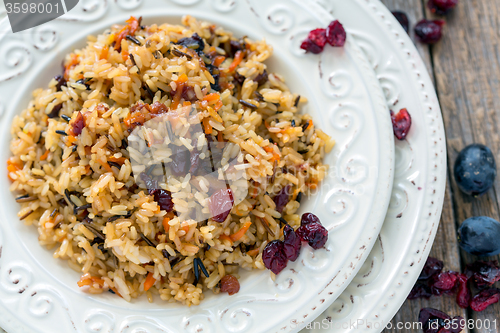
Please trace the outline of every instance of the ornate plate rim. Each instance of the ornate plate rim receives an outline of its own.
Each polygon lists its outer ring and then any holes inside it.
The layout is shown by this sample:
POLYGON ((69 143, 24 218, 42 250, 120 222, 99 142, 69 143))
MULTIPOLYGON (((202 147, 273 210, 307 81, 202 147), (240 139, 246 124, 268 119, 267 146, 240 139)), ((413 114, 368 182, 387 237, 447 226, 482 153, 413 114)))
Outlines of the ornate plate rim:
MULTIPOLYGON (((345 287, 350 279, 354 277, 354 273, 359 269, 362 263, 368 254, 368 250, 372 247, 376 239, 376 235, 381 227, 381 223, 374 223, 374 227, 365 231, 359 240, 360 252, 351 256, 351 266, 344 270, 345 278, 339 285, 345 287)), ((297 318, 307 318, 308 321, 313 318, 312 313, 318 313, 334 300, 340 289, 335 289, 334 284, 330 282, 324 290, 318 294, 314 301, 305 306, 303 313, 296 313, 297 318), (325 295, 328 291, 329 296, 325 295)), ((393 141, 392 133, 388 116, 379 116, 379 120, 385 128, 379 135, 380 142, 385 142, 388 148, 389 164, 393 165, 394 162, 393 141)), ((364 60, 361 62, 366 63, 366 74, 373 89, 370 93, 371 98, 374 100, 373 104, 378 106, 379 111, 382 109, 386 110, 381 90, 374 75, 369 67, 367 62, 364 60)), ((391 189, 394 167, 391 167, 386 170, 381 170, 377 188, 377 193, 382 193, 385 187, 391 189)), ((382 221, 389 201, 376 196, 380 208, 376 213, 371 215, 382 221)), ((359 49, 351 42, 357 54, 356 56, 360 59, 364 58, 359 49)), ((325 12, 322 19, 326 22, 332 18, 325 12)), ((282 331, 288 331, 294 329, 289 326, 281 327, 282 331)), ((313 9, 319 12, 322 11, 319 7, 313 9)), ((277 326, 272 329, 278 331, 279 327, 277 326)), ((176 3, 180 0, 170 0, 176 3)), ((188 1, 195 4, 198 1, 188 1)), ((21 327, 16 325, 16 330, 21 327)), ((337 275, 331 280, 333 281, 337 275)))
MULTIPOLYGON (((382 331, 401 307, 419 275, 429 254, 437 232, 443 206, 446 183, 446 144, 443 119, 433 83, 424 63, 411 39, 385 5, 378 0, 355 0, 359 7, 363 7, 367 14, 377 21, 381 31, 369 31, 373 34, 384 32, 397 51, 396 57, 404 64, 405 73, 401 75, 401 81, 410 82, 402 78, 411 78, 412 87, 421 103, 427 108, 415 112, 421 112, 425 120, 423 134, 426 139, 424 157, 429 160, 425 166, 428 176, 426 181, 413 186, 425 187, 414 200, 420 208, 420 214, 416 217, 388 213, 380 234, 379 241, 382 237, 386 240, 376 245, 365 262, 365 266, 375 263, 382 258, 387 258, 397 241, 388 240, 389 229, 394 223, 403 224, 415 219, 410 228, 416 228, 415 233, 409 233, 401 236, 409 244, 404 250, 398 249, 396 262, 401 263, 392 270, 376 276, 370 289, 365 289, 367 285, 361 281, 371 273, 371 268, 362 269, 336 302, 326 311, 316 319, 315 323, 332 320, 329 332, 382 331), (356 322, 360 320, 362 326, 353 328, 344 324, 356 322), (332 317, 332 313, 338 313, 338 318, 332 317), (353 311, 355 307, 364 311, 353 311)), ((399 175, 397 166, 393 189, 397 189, 405 183, 412 182, 407 173, 399 175)), ((385 78, 384 73, 375 68, 381 84, 385 78)), ((321 0, 314 0, 323 6, 328 8, 327 4, 321 0)), ((415 140, 410 135, 408 139, 414 148, 415 140)), ((330 9, 335 13, 335 1, 332 1, 330 9)), ((318 331, 304 329, 301 333, 318 331)), ((397 143, 397 149, 406 149, 397 143)), ((388 104, 392 105, 394 101, 388 100, 388 104)), ((359 24, 355 29, 361 31, 359 24)), ((378 64, 384 62, 380 58, 378 64)))

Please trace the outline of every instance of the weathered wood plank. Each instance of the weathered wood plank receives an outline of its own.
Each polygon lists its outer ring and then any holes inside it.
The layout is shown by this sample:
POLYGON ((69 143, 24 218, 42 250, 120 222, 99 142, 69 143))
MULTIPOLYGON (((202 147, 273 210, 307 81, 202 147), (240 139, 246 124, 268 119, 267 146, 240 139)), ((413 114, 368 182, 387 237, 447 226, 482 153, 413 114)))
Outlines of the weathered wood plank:
MULTIPOLYGON (((498 93, 500 89, 500 71, 499 36, 500 32, 498 18, 500 11, 500 2, 487 0, 460 1, 459 6, 449 15, 443 41, 433 47, 434 71, 444 118, 447 138, 450 178, 455 215, 455 222, 457 227, 468 217, 484 215, 499 219, 499 205, 497 193, 500 189, 500 179, 496 181, 494 188, 481 198, 470 198, 459 191, 452 175, 453 165, 459 151, 470 143, 482 143, 490 147, 497 157, 500 152, 500 97, 498 93)), ((492 320, 500 318, 500 304, 496 304, 480 314, 469 310, 470 318, 483 322, 487 319, 492 320)), ((486 328, 475 325, 474 332, 500 333, 497 320, 497 327, 486 328)), ((478 259, 461 250, 462 266, 478 259)))
MULTIPOLYGON (((447 186, 442 216, 439 229, 431 252, 431 256, 439 258, 445 262, 445 269, 457 271, 461 269, 460 264, 460 258, 455 236, 456 233, 452 198, 450 187, 447 186)), ((459 308, 455 301, 454 297, 448 296, 442 297, 433 297, 429 300, 415 300, 405 302, 401 309, 392 321, 392 329, 385 330, 386 333, 391 332, 401 332, 416 333, 421 331, 416 327, 401 329, 396 328, 398 323, 409 323, 417 322, 420 309, 426 307, 432 307, 446 312, 452 316, 461 316, 467 319, 467 312, 459 308)), ((424 5, 423 0, 381 0, 390 10, 402 10, 406 12, 410 19, 412 28, 409 35, 414 39, 413 26, 421 19, 427 15, 424 11, 424 5)), ((417 42, 416 45, 426 64, 429 72, 433 76, 434 75, 431 58, 430 47, 417 42)))

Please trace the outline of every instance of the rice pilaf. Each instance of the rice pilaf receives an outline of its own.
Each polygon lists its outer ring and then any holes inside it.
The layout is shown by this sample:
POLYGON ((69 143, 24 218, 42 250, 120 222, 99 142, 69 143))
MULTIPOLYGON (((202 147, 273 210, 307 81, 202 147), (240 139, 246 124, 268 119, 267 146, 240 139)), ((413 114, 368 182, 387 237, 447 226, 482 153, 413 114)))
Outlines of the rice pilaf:
MULTIPOLYGON (((300 106, 307 102, 306 98, 290 92, 282 75, 268 72, 264 61, 272 55, 272 47, 265 42, 236 37, 219 27, 185 15, 180 26, 168 24, 141 26, 141 19, 131 18, 125 26, 117 25, 100 35, 88 37, 87 46, 66 56, 63 74, 51 80, 47 89, 36 89, 27 109, 14 118, 12 125, 11 157, 7 161, 11 190, 20 196, 15 200, 22 204, 18 216, 27 224, 37 226, 40 244, 54 251, 54 258, 64 259, 72 269, 82 274, 78 285, 93 295, 110 290, 128 301, 143 294, 152 302, 154 294, 168 302, 178 301, 186 305, 199 304, 207 289, 219 294, 221 278, 229 274, 239 277, 239 269, 263 269, 262 252, 267 243, 282 236, 281 224, 287 223, 296 229, 300 223, 299 208, 301 198, 307 196, 325 178, 327 169, 322 160, 336 142, 315 126, 309 115, 299 113, 300 106), (203 135, 160 138, 153 143, 161 146, 166 140, 175 146, 164 150, 163 163, 177 163, 171 158, 176 147, 184 147, 193 157, 193 151, 201 152, 203 145, 225 143, 238 147, 245 170, 244 177, 233 181, 244 182, 249 192, 226 213, 198 221, 182 214, 180 207, 196 199, 206 212, 217 193, 231 190, 213 188, 213 182, 202 179, 194 186, 192 168, 180 177, 178 188, 196 186, 202 196, 194 198, 180 195, 171 183, 161 180, 161 169, 145 163, 140 171, 140 150, 129 149, 129 137, 148 122, 159 118, 179 115, 187 108, 197 111, 186 115, 198 120, 203 135)), ((174 129, 183 124, 169 120, 174 129)))

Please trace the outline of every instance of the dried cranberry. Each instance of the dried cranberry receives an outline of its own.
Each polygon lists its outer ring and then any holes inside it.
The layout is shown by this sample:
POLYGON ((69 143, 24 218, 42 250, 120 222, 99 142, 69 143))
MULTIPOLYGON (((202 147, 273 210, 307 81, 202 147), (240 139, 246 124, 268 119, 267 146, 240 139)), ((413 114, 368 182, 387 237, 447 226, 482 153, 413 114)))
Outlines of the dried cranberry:
POLYGON ((264 70, 263 73, 259 74, 256 78, 253 79, 253 81, 258 83, 258 85, 262 85, 265 84, 268 80, 268 74, 267 70, 264 70))
POLYGON ((444 265, 442 261, 432 257, 428 257, 424 267, 418 279, 419 280, 426 280, 433 276, 435 274, 439 274, 442 270, 444 265))
POLYGON ((284 242, 278 240, 274 240, 267 244, 263 252, 262 256, 263 262, 266 268, 272 271, 273 273, 278 274, 286 267, 288 260, 285 251, 284 246, 284 242))
POLYGON ((232 191, 231 189, 220 189, 212 194, 209 200, 209 207, 213 220, 221 223, 225 221, 231 210, 233 206, 234 202, 232 191))
POLYGON ((471 292, 468 286, 468 279, 466 275, 464 274, 458 274, 457 279, 458 277, 458 291, 456 299, 458 305, 462 308, 468 308, 470 304, 472 297, 471 292))
POLYGON ((52 109, 52 110, 48 115, 49 118, 54 118, 59 116, 59 113, 63 106, 63 104, 62 103, 55 105, 52 109))
POLYGON ((156 116, 167 113, 169 110, 169 108, 164 104, 157 101, 150 105, 151 113, 152 114, 156 116))
POLYGON ((408 296, 408 299, 412 300, 413 299, 424 298, 429 299, 432 295, 430 287, 426 284, 422 283, 416 283, 408 296))
POLYGON ((153 191, 154 200, 159 204, 161 210, 166 210, 164 211, 170 212, 174 209, 174 204, 172 200, 171 192, 168 191, 163 189, 157 189, 153 191))
POLYGON ((232 275, 226 275, 221 279, 220 284, 220 288, 221 292, 226 292, 230 295, 234 295, 236 293, 240 290, 240 285, 238 279, 232 275))
POLYGON ((311 223, 321 223, 318 217, 315 215, 311 213, 304 213, 301 218, 301 225, 305 225, 311 223))
POLYGON ((200 152, 198 151, 199 150, 195 148, 191 151, 190 158, 190 163, 191 163, 189 171, 192 175, 197 175, 198 170, 200 165, 200 152))
POLYGON ((410 129, 412 122, 411 117, 406 108, 402 108, 396 115, 392 110, 391 113, 391 118, 393 126, 394 133, 397 139, 401 140, 405 139, 410 129))
POLYGON ((337 20, 335 20, 330 23, 326 30, 326 39, 328 43, 332 46, 336 47, 340 47, 344 46, 346 39, 346 32, 342 24, 337 20))
POLYGON ((58 75, 53 78, 57 81, 56 87, 55 85, 56 91, 60 91, 62 90, 61 88, 62 86, 66 86, 67 82, 65 78, 61 75, 58 75))
POLYGON ((328 231, 319 223, 312 222, 308 224, 302 225, 297 229, 296 233, 303 241, 307 241, 310 246, 314 249, 318 249, 324 246, 328 238, 328 231))
POLYGON ((159 189, 158 182, 150 177, 149 175, 143 172, 140 175, 141 180, 145 183, 146 188, 147 188, 150 195, 153 195, 154 191, 154 190, 159 189))
POLYGON ((81 112, 79 110, 76 117, 70 124, 69 134, 73 136, 77 136, 81 134, 82 131, 85 126, 85 120, 81 112))
POLYGON ((449 315, 441 311, 431 308, 424 308, 420 310, 419 317, 419 322, 423 325, 423 329, 424 333, 436 333, 442 328, 446 326, 446 322, 448 322, 452 319, 449 315))
POLYGON ((433 275, 430 282, 431 284, 431 290, 434 295, 440 295, 443 293, 448 293, 452 292, 457 282, 457 272, 447 271, 449 272, 443 272, 439 274, 433 275))
POLYGON ((456 6, 458 2, 458 0, 429 0, 427 4, 429 9, 432 10, 430 11, 439 15, 444 15, 456 6))
POLYGON ((405 12, 399 11, 393 11, 392 13, 398 21, 402 26, 407 33, 409 32, 409 21, 408 17, 405 12))
POLYGON ((306 51, 314 54, 318 54, 322 52, 323 51, 323 47, 320 46, 315 43, 310 39, 308 38, 304 40, 301 45, 300 48, 306 51))
POLYGON ((500 298, 500 289, 494 288, 490 289, 486 289, 481 291, 476 295, 473 298, 470 304, 472 310, 479 312, 484 310, 490 305, 499 302, 500 298))
POLYGON ((315 29, 309 32, 308 36, 308 40, 309 39, 322 48, 326 45, 327 40, 326 33, 326 29, 325 29, 317 28, 319 29, 315 29))
POLYGON ((281 213, 289 201, 289 199, 291 192, 291 185, 287 185, 283 187, 273 199, 276 205, 276 211, 277 211, 281 213))
POLYGON ((191 155, 189 151, 186 147, 178 146, 171 144, 170 147, 172 151, 172 160, 169 164, 169 168, 174 176, 180 177, 185 176, 188 172, 190 168, 190 159, 191 155))
POLYGON ((445 22, 441 20, 436 20, 432 21, 424 19, 417 23, 414 29, 416 35, 420 41, 424 43, 431 44, 438 42, 442 36, 442 27, 445 22))
POLYGON ((449 315, 441 311, 431 308, 424 308, 420 310, 419 317, 419 321, 423 326, 423 333, 444 333, 446 332, 457 333, 461 332, 464 328, 464 322, 463 317, 457 316, 452 319, 449 315))
POLYGON ((301 245, 301 240, 295 232, 293 228, 288 225, 285 225, 283 230, 284 238, 284 251, 287 259, 293 262, 297 259, 300 253, 301 245))
POLYGON ((483 289, 492 286, 495 282, 500 281, 500 268, 497 261, 492 261, 486 262, 482 261, 478 261, 466 266, 465 274, 470 278, 472 278, 475 284, 479 289, 483 289))

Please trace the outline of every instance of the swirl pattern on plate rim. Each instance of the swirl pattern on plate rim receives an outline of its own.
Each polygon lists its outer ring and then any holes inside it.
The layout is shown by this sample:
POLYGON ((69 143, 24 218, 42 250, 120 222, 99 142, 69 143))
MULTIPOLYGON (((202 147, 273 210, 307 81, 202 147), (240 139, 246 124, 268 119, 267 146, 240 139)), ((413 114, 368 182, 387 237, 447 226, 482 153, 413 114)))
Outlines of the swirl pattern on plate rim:
MULTIPOLYGON (((356 326, 356 331, 381 331, 397 311, 416 280, 424 264, 437 230, 444 196, 446 151, 443 126, 439 105, 430 79, 425 71, 425 67, 411 41, 392 15, 380 2, 373 0, 356 0, 358 7, 365 11, 366 18, 371 17, 382 23, 379 30, 361 29, 362 24, 349 23, 358 30, 351 31, 360 46, 367 55, 384 90, 389 107, 406 107, 401 103, 408 101, 408 90, 402 91, 409 76, 415 84, 410 88, 415 90, 422 107, 420 118, 415 117, 414 126, 426 127, 420 131, 425 132, 419 138, 410 136, 406 141, 396 143, 396 162, 395 179, 391 202, 386 219, 377 243, 374 247, 363 267, 343 294, 320 316, 316 319, 315 324, 323 324, 325 319, 336 332, 353 332, 352 328, 344 324, 360 321, 362 326, 356 326), (389 228, 405 222, 411 222, 414 233, 395 235, 389 228), (393 41, 401 56, 394 56, 394 51, 387 47, 376 46, 385 45, 380 39, 388 35, 393 41), (402 254, 394 238, 398 236, 410 244, 402 254), (403 263, 398 267, 392 267, 395 257, 404 256, 403 263), (418 214, 407 211, 420 203, 418 214), (421 172, 427 172, 426 179, 418 179, 421 172), (418 144, 417 138, 425 142, 424 148, 418 144), (401 66, 397 65, 396 58, 403 59, 401 66), (384 252, 383 243, 389 247, 390 251, 384 252), (424 159, 427 163, 419 163, 416 159, 424 159), (389 276, 396 271, 397 273, 391 280, 389 276), (412 222, 411 216, 416 217, 412 222)), ((315 0, 322 6, 342 19, 348 20, 347 9, 343 15, 338 14, 339 1, 315 0)), ((320 332, 316 329, 305 329, 301 332, 320 332)), ((358 17, 357 21, 364 21, 358 17)))

